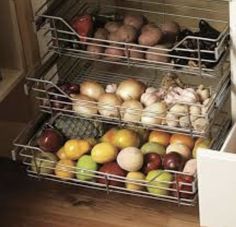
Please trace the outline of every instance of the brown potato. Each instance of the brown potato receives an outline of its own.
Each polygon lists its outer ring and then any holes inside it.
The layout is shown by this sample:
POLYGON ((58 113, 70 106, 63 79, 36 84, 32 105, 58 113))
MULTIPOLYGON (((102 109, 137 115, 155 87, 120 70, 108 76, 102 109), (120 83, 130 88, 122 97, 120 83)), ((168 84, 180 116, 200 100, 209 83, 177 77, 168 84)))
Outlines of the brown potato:
POLYGON ((126 50, 125 55, 131 57, 129 58, 144 59, 145 57, 145 56, 144 52, 140 52, 138 51, 143 51, 143 50, 142 48, 134 47, 135 46, 129 48, 129 52, 128 54, 126 50))
POLYGON ((92 53, 89 53, 90 56, 97 59, 101 58, 100 52, 101 53, 105 52, 104 51, 104 48, 100 46, 98 46, 99 44, 94 42, 87 46, 87 51, 92 53))
POLYGON ((161 40, 163 36, 162 31, 158 28, 149 28, 140 35, 138 40, 139 44, 147 46, 153 46, 159 43, 160 43, 161 40))
POLYGON ((119 42, 121 42, 122 41, 120 35, 116 32, 112 32, 114 33, 110 33, 108 37, 108 40, 119 42))
POLYGON ((141 33, 145 32, 150 29, 157 28, 159 27, 155 24, 153 23, 149 23, 145 25, 144 25, 141 30, 141 33))
MULTIPOLYGON (((164 50, 159 50, 151 48, 147 50, 146 57, 147 60, 160 62, 167 63, 170 61, 170 60, 168 56, 158 55, 161 54, 168 54, 168 51, 164 50)), ((160 48, 163 49, 167 47, 163 45, 156 45, 155 47, 158 48, 160 48)))
POLYGON ((180 31, 180 27, 178 23, 173 21, 168 21, 161 25, 161 29, 163 33, 164 37, 164 40, 167 42, 175 42, 176 38, 180 31))
POLYGON ((121 26, 122 24, 119 22, 111 21, 106 23, 104 28, 109 32, 112 33, 116 32, 121 26))
POLYGON ((107 48, 106 47, 105 54, 111 55, 113 56, 106 56, 105 58, 109 60, 118 60, 123 56, 125 55, 124 51, 121 49, 117 49, 120 47, 116 45, 112 45, 114 46, 111 46, 107 48))
POLYGON ((129 25, 132 26, 138 30, 140 30, 144 23, 144 17, 141 15, 133 15, 129 14, 131 15, 126 15, 124 19, 124 23, 125 25, 129 25))
POLYGON ((94 35, 94 38, 98 39, 107 40, 109 33, 105 28, 98 28, 94 35))
POLYGON ((137 30, 132 26, 128 25, 124 25, 120 27, 117 31, 117 35, 118 35, 121 42, 126 42, 128 43, 136 41, 137 37, 137 30))

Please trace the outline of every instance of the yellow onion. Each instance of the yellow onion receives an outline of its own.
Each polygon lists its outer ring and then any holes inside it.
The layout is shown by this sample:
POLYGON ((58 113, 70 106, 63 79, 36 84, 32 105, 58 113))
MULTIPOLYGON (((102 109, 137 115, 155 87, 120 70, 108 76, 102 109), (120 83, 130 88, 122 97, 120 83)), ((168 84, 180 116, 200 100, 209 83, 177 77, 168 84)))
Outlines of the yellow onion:
POLYGON ((97 113, 97 106, 94 99, 91 98, 85 95, 79 94, 80 95, 75 94, 71 94, 71 96, 73 99, 73 105, 72 107, 74 111, 78 114, 85 116, 88 116, 93 115, 97 113))
POLYGON ((101 95, 105 93, 105 91, 102 85, 94 81, 84 81, 84 82, 80 84, 80 93, 83 95, 85 95, 93 99, 98 100, 101 95))
POLYGON ((124 81, 123 81, 120 83, 116 92, 117 95, 121 97, 124 101, 130 100, 132 99, 139 100, 142 94, 144 93, 145 89, 145 85, 141 82, 134 79, 128 79, 124 81))
POLYGON ((142 104, 139 101, 135 100, 128 100, 124 102, 121 107, 121 114, 122 118, 124 121, 139 122, 141 119, 142 112, 143 108, 142 104))
POLYGON ((101 115, 108 117, 118 117, 119 115, 119 108, 122 103, 122 100, 116 94, 109 93, 101 95, 98 101, 98 110, 101 115))

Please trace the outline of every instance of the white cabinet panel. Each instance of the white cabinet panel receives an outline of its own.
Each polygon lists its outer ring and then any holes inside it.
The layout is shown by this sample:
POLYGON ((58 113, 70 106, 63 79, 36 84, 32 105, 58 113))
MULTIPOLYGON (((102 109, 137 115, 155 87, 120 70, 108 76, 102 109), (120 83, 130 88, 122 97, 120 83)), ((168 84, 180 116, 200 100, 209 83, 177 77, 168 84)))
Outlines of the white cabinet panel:
POLYGON ((198 152, 198 168, 199 190, 200 221, 201 226, 214 227, 236 227, 236 155, 231 153, 219 152, 211 150, 203 150, 203 149, 198 152))

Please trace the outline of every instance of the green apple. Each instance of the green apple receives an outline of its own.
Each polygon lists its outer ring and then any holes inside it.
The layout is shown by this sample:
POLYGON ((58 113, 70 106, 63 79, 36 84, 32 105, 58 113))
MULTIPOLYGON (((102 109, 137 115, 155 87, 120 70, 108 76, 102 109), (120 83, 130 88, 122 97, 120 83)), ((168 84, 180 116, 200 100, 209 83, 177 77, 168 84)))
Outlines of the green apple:
POLYGON ((76 168, 77 166, 76 175, 77 179, 85 181, 92 181, 95 176, 95 174, 91 172, 92 171, 96 171, 98 168, 98 164, 94 161, 90 155, 84 155, 80 157, 80 158, 77 162, 76 168), (92 170, 90 171, 86 171, 87 170, 92 170))
POLYGON ((147 185, 147 190, 151 193, 157 195, 168 195, 169 191, 168 189, 171 185, 171 183, 170 183, 173 179, 173 175, 170 173, 163 170, 151 170, 146 177, 147 185), (159 187, 161 188, 155 188, 150 186, 154 186, 159 187), (166 182, 163 182, 164 181, 166 182))
POLYGON ((211 140, 206 138, 198 138, 196 142, 195 141, 195 145, 192 151, 192 155, 194 159, 195 157, 196 159, 197 153, 198 148, 204 148, 209 149, 211 144, 211 140))
POLYGON ((31 165, 31 169, 35 172, 36 172, 40 174, 50 174, 54 172, 54 169, 58 160, 57 156, 50 152, 38 152, 40 153, 36 153, 36 155, 32 158, 31 165))
POLYGON ((141 148, 142 153, 144 154, 153 153, 157 153, 161 155, 161 156, 165 154, 166 152, 166 150, 164 146, 158 143, 154 142, 148 142, 144 144, 141 148))

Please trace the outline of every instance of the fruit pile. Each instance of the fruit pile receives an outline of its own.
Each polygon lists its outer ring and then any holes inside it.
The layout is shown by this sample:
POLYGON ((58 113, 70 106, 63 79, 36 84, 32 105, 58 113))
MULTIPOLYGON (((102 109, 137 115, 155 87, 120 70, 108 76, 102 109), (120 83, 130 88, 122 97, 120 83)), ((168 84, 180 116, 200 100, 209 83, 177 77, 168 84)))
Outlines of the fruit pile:
POLYGON ((63 84, 58 86, 69 96, 73 101, 72 103, 67 102, 63 105, 60 101, 55 101, 62 98, 60 97, 62 96, 50 95, 51 105, 55 108, 60 109, 63 107, 67 110, 69 105, 75 113, 87 117, 91 117, 98 114, 105 118, 120 119, 125 122, 140 123, 147 125, 166 125, 172 127, 177 127, 187 129, 191 128, 192 129, 199 132, 205 132, 209 124, 209 123, 205 116, 210 104, 212 96, 211 88, 203 85, 195 86, 189 86, 182 82, 176 73, 167 73, 163 78, 159 88, 149 87, 142 82, 135 79, 127 79, 122 81, 118 84, 108 84, 105 86, 95 81, 84 81, 80 84, 63 84))
POLYGON ((129 190, 138 191, 142 191, 146 190, 154 195, 161 196, 171 195, 177 197, 189 199, 193 198, 193 191, 192 184, 195 178, 197 169, 196 162, 196 152, 199 147, 206 148, 210 147, 210 140, 199 138, 196 140, 189 136, 180 134, 171 134, 159 131, 153 131, 149 132, 144 130, 131 128, 111 128, 99 139, 92 138, 70 139, 65 141, 62 135, 55 129, 44 129, 36 141, 43 152, 37 153, 32 160, 31 169, 39 174, 54 174, 59 178, 63 180, 68 180, 73 178, 77 178, 77 180, 87 182, 91 181, 112 186, 121 187, 125 187, 129 190))
MULTIPOLYGON (((198 46, 197 39, 186 37, 199 37, 216 39, 221 34, 207 22, 204 20, 200 20, 199 25, 199 30, 193 32, 188 29, 182 29, 176 21, 167 21, 162 24, 157 24, 149 20, 142 15, 134 14, 127 14, 125 15, 119 15, 116 20, 110 21, 104 21, 104 23, 97 23, 96 18, 89 15, 76 16, 72 21, 71 24, 74 29, 80 36, 80 41, 84 43, 83 45, 94 59, 103 57, 109 59, 117 61, 129 57, 134 60, 143 60, 153 62, 160 62, 165 63, 172 62, 179 65, 183 65, 198 66, 198 61, 188 60, 188 58, 194 59, 198 59, 198 46), (181 51, 176 51, 170 52, 169 50, 175 43, 183 41, 178 47, 182 49, 181 51), (137 45, 130 46, 128 52, 124 46, 123 43, 139 44, 137 45), (88 42, 88 37, 94 38, 93 41, 88 42)), ((201 50, 214 51, 216 46, 216 42, 200 40, 200 46, 201 50)), ((214 53, 201 53, 201 58, 209 60, 215 60, 214 53)), ((211 62, 205 62, 204 67, 212 67, 216 64, 211 62)))

